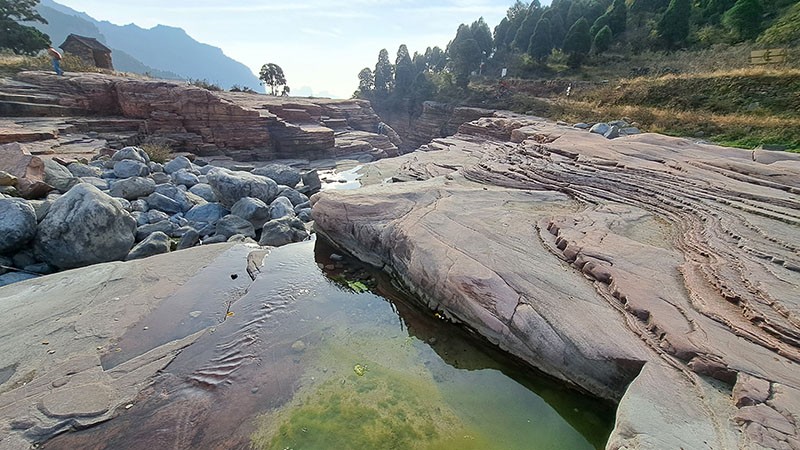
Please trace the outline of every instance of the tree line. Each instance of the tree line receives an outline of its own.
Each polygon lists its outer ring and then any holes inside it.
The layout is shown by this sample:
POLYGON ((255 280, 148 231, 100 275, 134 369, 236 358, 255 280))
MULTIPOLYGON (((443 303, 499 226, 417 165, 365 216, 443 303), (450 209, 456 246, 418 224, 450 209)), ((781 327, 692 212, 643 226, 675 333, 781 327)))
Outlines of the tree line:
POLYGON ((359 85, 354 97, 372 100, 379 109, 407 110, 411 113, 419 109, 420 99, 434 98, 437 93, 452 93, 465 90, 472 75, 499 76, 501 68, 527 65, 545 67, 548 61, 559 56, 572 71, 578 71, 588 58, 610 52, 623 55, 645 51, 671 51, 687 48, 702 48, 717 44, 734 44, 769 37, 776 27, 782 26, 784 43, 800 44, 800 25, 783 23, 800 14, 792 10, 800 7, 795 0, 557 0, 544 7, 536 0, 530 3, 517 0, 507 11, 506 15, 492 31, 483 18, 459 26, 454 37, 444 50, 438 47, 427 48, 425 52, 411 55, 406 45, 400 45, 393 64, 386 49, 380 50, 375 68, 364 68, 358 73, 359 85))

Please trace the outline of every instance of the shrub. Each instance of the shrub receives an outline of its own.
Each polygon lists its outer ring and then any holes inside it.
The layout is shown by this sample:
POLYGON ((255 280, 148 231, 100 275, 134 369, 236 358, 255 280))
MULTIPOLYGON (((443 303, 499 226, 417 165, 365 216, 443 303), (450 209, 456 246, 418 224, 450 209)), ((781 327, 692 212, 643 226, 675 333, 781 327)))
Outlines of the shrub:
POLYGON ((151 161, 163 164, 171 159, 172 149, 165 141, 151 138, 146 141, 139 147, 147 153, 151 161))
POLYGON ((189 85, 195 86, 211 91, 221 91, 223 90, 220 86, 205 79, 188 79, 187 81, 189 85))

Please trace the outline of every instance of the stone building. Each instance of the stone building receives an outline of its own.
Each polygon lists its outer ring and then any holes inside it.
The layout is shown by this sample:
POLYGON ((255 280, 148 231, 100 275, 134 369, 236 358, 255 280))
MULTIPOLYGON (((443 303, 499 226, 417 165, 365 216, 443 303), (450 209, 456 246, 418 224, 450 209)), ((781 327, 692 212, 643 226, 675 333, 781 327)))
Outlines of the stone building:
POLYGON ((61 46, 65 53, 76 55, 87 64, 93 66, 100 68, 113 70, 113 65, 111 55, 111 50, 94 38, 85 37, 73 34, 70 34, 61 46))

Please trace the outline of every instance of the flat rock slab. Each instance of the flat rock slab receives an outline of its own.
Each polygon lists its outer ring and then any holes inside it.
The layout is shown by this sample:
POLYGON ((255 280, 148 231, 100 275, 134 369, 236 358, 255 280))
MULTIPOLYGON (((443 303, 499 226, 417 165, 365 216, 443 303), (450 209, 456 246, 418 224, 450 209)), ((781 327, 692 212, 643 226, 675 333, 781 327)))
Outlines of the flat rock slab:
POLYGON ((171 311, 181 317, 189 317, 203 293, 233 302, 246 292, 252 280, 246 275, 232 279, 229 274, 248 270, 248 256, 255 248, 243 245, 220 244, 199 247, 135 261, 106 263, 49 275, 0 288, 0 307, 4 312, 0 320, 0 352, 3 356, 0 372, 0 445, 2 449, 26 449, 74 427, 84 427, 107 420, 135 399, 140 390, 150 384, 153 376, 171 362, 181 349, 191 344, 206 332, 207 325, 177 327, 173 324, 162 329, 154 323, 136 339, 124 340, 136 325, 162 304, 170 305, 171 311))
POLYGON ((800 155, 726 148, 648 133, 613 139, 531 117, 499 112, 463 125, 455 136, 437 139, 408 155, 363 166, 361 182, 368 186, 355 191, 326 191, 311 198, 318 231, 354 255, 395 274, 432 309, 444 316, 466 324, 502 348, 550 374, 598 396, 619 401, 617 424, 607 448, 800 448, 798 428, 800 405, 787 401, 800 393, 800 261, 796 251, 800 244, 800 155), (780 400, 770 394, 778 388, 787 392, 780 400))

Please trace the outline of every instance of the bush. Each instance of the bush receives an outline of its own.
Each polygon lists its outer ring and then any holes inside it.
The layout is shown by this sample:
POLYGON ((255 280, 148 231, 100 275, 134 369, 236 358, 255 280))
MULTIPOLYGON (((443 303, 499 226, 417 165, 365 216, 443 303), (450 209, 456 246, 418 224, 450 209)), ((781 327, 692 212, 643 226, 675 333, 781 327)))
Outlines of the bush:
POLYGON ((171 159, 172 153, 172 149, 167 143, 162 140, 154 139, 148 139, 139 147, 146 152, 151 161, 163 164, 171 159))
POLYGON ((199 87, 211 91, 224 91, 220 86, 205 79, 188 79, 187 81, 189 85, 199 87))

